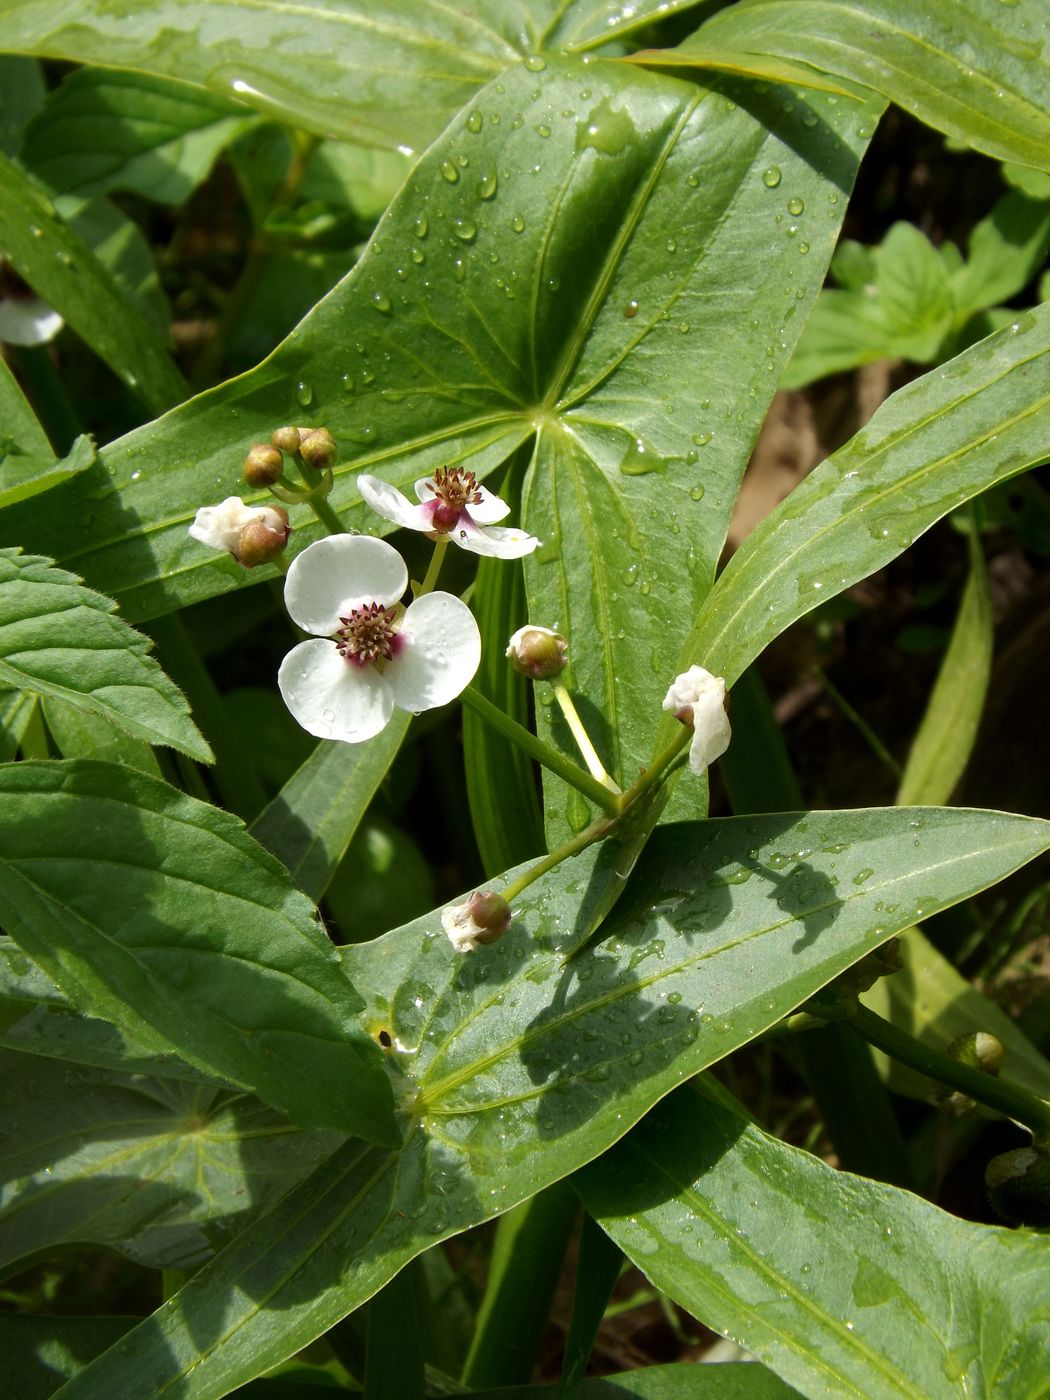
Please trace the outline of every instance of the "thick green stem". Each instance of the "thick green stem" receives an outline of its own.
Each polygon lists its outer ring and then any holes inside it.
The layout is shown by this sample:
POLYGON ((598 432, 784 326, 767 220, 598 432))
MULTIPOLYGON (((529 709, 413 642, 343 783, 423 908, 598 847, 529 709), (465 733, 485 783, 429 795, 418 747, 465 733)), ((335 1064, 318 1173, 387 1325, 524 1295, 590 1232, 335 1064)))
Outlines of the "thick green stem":
POLYGON ((581 720, 572 699, 564 685, 559 681, 552 681, 553 692, 572 735, 592 777, 610 791, 618 795, 622 791, 605 769, 581 720))
POLYGON ((863 1006, 853 1010, 840 1011, 836 1014, 843 1019, 871 1044, 893 1058, 925 1075, 958 1091, 1024 1125, 1041 1141, 1050 1140, 1050 1103, 1021 1088, 972 1068, 925 1044, 863 1006))
POLYGON ((505 714, 473 687, 468 687, 461 695, 461 701, 513 743, 586 796, 606 812, 612 814, 618 810, 619 800, 606 787, 572 761, 505 714))

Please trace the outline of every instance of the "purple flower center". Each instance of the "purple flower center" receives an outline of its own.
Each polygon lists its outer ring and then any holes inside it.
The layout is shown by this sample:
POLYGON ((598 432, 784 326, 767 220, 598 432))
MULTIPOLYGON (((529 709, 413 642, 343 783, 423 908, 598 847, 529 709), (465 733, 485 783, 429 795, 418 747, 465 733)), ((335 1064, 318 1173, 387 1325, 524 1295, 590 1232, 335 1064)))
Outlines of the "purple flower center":
POLYGON ((339 618, 341 625, 335 635, 337 649, 349 663, 359 667, 391 660, 397 653, 402 643, 397 627, 399 606, 384 607, 375 601, 365 606, 351 610, 349 616, 339 618))
POLYGON ((482 496, 474 473, 455 467, 442 467, 435 472, 434 476, 426 485, 434 497, 431 520, 434 530, 440 533, 449 533, 457 526, 461 514, 468 505, 481 503, 482 496))

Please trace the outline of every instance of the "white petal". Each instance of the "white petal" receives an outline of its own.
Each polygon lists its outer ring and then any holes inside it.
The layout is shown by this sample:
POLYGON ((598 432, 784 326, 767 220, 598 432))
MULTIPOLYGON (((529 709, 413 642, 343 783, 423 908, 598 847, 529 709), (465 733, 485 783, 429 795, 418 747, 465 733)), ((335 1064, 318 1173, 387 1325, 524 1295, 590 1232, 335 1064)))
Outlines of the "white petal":
POLYGON ((483 487, 479 487, 480 501, 469 506, 469 512, 474 521, 483 525, 492 524, 505 518, 510 511, 510 506, 500 498, 483 487))
POLYGON ((468 901, 458 905, 448 907, 442 911, 441 919, 443 929, 458 954, 476 950, 480 946, 477 939, 483 931, 475 922, 471 916, 468 901))
POLYGON ((387 664, 383 674, 392 687, 395 701, 400 708, 416 712, 440 706, 455 698, 471 681, 480 662, 481 640, 477 625, 468 607, 457 598, 445 592, 434 592, 423 596, 411 604, 405 614, 400 632, 404 643, 395 658, 387 664))
POLYGON ((731 739, 731 728, 723 703, 709 693, 693 705, 693 721, 694 735, 690 749, 689 761, 691 770, 695 773, 700 774, 727 750, 731 739))
POLYGON ((361 474, 355 480, 362 497, 370 508, 378 514, 402 527, 417 530, 428 531, 432 529, 431 511, 422 506, 415 505, 392 485, 367 474, 361 474))
POLYGON ((334 535, 316 542, 297 555, 288 569, 284 594, 286 607, 293 621, 304 630, 322 636, 333 636, 339 625, 339 619, 352 609, 373 602, 388 606, 399 600, 407 587, 408 575, 404 561, 395 549, 384 541, 366 536, 334 535))
POLYGON ((320 738, 356 743, 372 737, 385 727, 393 712, 394 702, 390 687, 383 676, 370 666, 359 668, 345 660, 330 640, 310 639, 294 647, 281 664, 277 683, 285 703, 296 720, 308 732, 320 738))
POLYGON ((461 514, 459 522, 449 536, 459 547, 478 555, 508 559, 522 557, 531 553, 539 546, 540 540, 515 527, 479 526, 465 511, 461 514))
POLYGON ((201 507, 197 512, 193 524, 187 528, 192 538, 205 545, 214 549, 232 552, 237 548, 242 528, 257 515, 273 515, 272 507, 247 507, 239 497, 231 496, 218 505, 201 507))

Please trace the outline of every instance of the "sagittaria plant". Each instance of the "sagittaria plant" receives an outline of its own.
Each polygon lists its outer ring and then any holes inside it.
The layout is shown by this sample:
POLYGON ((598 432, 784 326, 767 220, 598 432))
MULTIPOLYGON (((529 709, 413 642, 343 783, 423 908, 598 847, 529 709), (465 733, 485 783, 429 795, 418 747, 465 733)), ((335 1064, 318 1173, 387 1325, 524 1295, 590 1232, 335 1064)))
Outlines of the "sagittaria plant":
MULTIPOLYGON (((1048 209, 1047 15, 1026 0, 680 3, 396 4, 90 0, 0 0, 4 83, 0 252, 79 339, 12 349, 1 364, 0 607, 0 1035, 5 1072, 0 1254, 10 1274, 90 1245, 154 1271, 159 1305, 145 1317, 43 1316, 42 1297, 10 1289, 0 1331, 16 1393, 67 1397, 297 1395, 321 1385, 381 1398, 485 1392, 529 1382, 563 1258, 577 1260, 558 1396, 600 1392, 582 1377, 625 1260, 653 1291, 738 1347, 731 1365, 651 1367, 607 1383, 631 1395, 1034 1396, 1043 1392, 1050 1338, 1047 1183, 1050 1078, 1043 1054, 992 1001, 965 985, 919 927, 1046 853, 1050 822, 947 804, 967 759, 989 679, 990 611, 979 536, 953 637, 894 806, 807 812, 753 664, 791 625, 899 557, 936 523, 1050 458, 1050 314, 1012 273, 968 303, 992 311, 952 330, 956 355, 888 396, 863 429, 807 476, 718 569, 745 465, 837 246, 858 168, 888 103, 1012 171, 1027 200, 1019 242, 993 221, 981 238, 1037 275, 1031 244, 1048 209), (1006 1225, 960 1218, 934 1203, 934 1113, 993 1114, 1016 1125, 1012 1146, 983 1167, 1006 1225), (806 1070, 823 1161, 731 1094, 724 1078, 774 1045, 806 1070), (190 235, 224 179, 252 235, 235 285, 212 284, 190 235), (178 210, 165 275, 182 259, 178 364, 150 250, 116 194, 178 210), (891 1096, 903 1066, 931 1109, 909 1152, 891 1096), (426 853, 392 822, 421 769, 426 853), (471 1267, 443 1244, 464 1235, 487 1260, 474 1300, 449 1301, 471 1267), (413 882, 424 898, 367 933, 377 887, 392 908, 413 882), (705 774, 720 762, 733 815, 708 817, 705 774), (236 655, 240 696, 219 693, 211 674, 236 655), (361 854, 367 837, 394 851, 385 873, 361 854), (225 173, 193 200, 217 158, 225 173)), ((879 315, 910 305, 887 272, 879 315)))

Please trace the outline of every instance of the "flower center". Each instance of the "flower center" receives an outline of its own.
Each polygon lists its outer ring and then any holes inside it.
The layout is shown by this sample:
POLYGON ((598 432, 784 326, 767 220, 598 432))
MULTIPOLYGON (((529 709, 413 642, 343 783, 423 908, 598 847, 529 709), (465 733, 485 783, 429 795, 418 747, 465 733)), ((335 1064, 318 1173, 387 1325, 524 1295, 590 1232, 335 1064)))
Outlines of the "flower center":
POLYGON ((444 534, 456 527, 462 509, 471 504, 479 504, 483 499, 474 473, 455 467, 442 467, 436 471, 428 486, 438 502, 432 517, 434 528, 444 534))
POLYGON ((335 635, 337 649, 347 661, 359 667, 391 660, 397 652, 400 642, 397 626, 399 606, 384 607, 375 601, 365 606, 351 610, 349 616, 340 618, 341 625, 335 635))

